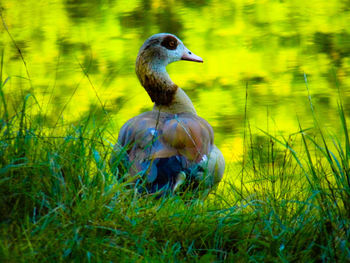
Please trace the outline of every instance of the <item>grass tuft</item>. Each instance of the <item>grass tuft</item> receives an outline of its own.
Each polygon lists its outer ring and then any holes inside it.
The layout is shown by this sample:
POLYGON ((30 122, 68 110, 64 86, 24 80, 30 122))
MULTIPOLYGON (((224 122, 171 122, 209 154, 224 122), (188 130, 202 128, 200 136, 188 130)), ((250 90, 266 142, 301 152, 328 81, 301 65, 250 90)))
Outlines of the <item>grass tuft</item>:
POLYGON ((105 138, 110 132, 106 124, 97 126, 93 112, 76 123, 50 129, 33 112, 43 111, 32 92, 23 97, 20 109, 13 113, 9 112, 4 88, 10 78, 3 78, 1 58, 0 81, 0 246, 0 258, 2 262, 51 262, 55 261, 84 262, 302 262, 344 262, 350 259, 350 219, 350 190, 349 169, 350 149, 349 136, 343 106, 339 103, 339 113, 344 139, 326 136, 315 119, 315 128, 305 130, 299 123, 299 131, 285 138, 280 138, 263 131, 262 135, 253 135, 247 122, 245 134, 245 152, 243 161, 236 165, 232 164, 226 177, 239 179, 224 181, 222 189, 210 194, 206 200, 185 201, 191 198, 191 192, 185 199, 175 195, 159 199, 138 195, 128 182, 120 180, 124 175, 114 176, 107 164, 113 148, 105 138))

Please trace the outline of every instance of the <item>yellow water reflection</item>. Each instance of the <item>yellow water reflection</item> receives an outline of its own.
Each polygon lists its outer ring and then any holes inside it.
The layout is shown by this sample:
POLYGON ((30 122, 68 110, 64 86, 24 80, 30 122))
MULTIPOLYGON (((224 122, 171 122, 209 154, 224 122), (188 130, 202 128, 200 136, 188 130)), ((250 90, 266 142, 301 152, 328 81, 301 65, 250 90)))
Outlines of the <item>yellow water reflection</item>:
POLYGON ((194 1, 109 1, 97 0, 86 2, 81 0, 51 1, 40 2, 29 0, 20 3, 16 0, 2 1, 2 15, 10 33, 23 54, 29 73, 30 83, 23 63, 4 26, 0 26, 0 51, 4 51, 4 77, 11 77, 4 89, 10 103, 12 112, 17 110, 21 98, 28 92, 34 92, 47 117, 48 125, 54 125, 60 117, 67 121, 74 121, 84 117, 88 111, 101 112, 101 101, 105 110, 110 113, 111 123, 116 132, 126 120, 152 107, 151 101, 140 85, 134 73, 134 63, 139 48, 147 37, 157 32, 170 32, 179 36, 189 49, 204 59, 204 64, 180 62, 169 65, 168 70, 173 80, 189 94, 193 101, 198 113, 213 125, 216 136, 216 141, 228 161, 239 161, 242 152, 246 97, 246 86, 248 86, 247 115, 254 134, 256 127, 270 131, 274 134, 289 134, 298 131, 298 116, 304 127, 312 126, 312 121, 303 74, 307 74, 311 92, 319 117, 326 126, 339 128, 336 109, 338 98, 337 81, 341 89, 341 96, 344 100, 346 113, 349 114, 350 68, 350 2, 341 0, 327 1, 318 0, 304 1, 249 0, 223 1, 198 0, 194 1), (90 81, 84 74, 83 70, 88 74, 90 81))

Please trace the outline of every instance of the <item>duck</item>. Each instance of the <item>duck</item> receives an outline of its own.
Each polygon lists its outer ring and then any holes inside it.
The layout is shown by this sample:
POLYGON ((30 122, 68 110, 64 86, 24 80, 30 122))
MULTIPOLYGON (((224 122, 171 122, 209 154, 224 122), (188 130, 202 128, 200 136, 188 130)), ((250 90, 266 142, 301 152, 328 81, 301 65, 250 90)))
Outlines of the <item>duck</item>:
POLYGON ((114 173, 122 177, 136 186, 139 192, 154 193, 174 193, 186 189, 203 189, 209 192, 218 185, 223 176, 225 168, 225 161, 221 152, 214 143, 214 132, 210 124, 204 119, 198 116, 191 100, 185 92, 172 81, 166 70, 166 66, 171 63, 182 60, 203 63, 203 59, 190 51, 177 36, 169 33, 158 33, 148 38, 141 47, 137 55, 135 68, 138 79, 154 104, 153 109, 130 119, 120 129, 117 142, 114 146, 110 164, 114 173))

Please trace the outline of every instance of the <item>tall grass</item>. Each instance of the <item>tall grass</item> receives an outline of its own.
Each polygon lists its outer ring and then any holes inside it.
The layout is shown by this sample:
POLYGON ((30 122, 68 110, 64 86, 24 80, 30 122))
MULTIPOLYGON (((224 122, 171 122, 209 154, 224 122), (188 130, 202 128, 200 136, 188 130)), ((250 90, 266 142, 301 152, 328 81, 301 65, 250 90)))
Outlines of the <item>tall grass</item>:
POLYGON ((132 187, 111 173, 108 163, 112 149, 111 145, 105 138, 109 131, 106 125, 96 125, 93 113, 77 123, 52 130, 45 128, 43 122, 37 120, 31 108, 36 107, 41 111, 34 94, 28 94, 23 98, 21 107, 11 115, 4 91, 9 80, 2 73, 3 57, 2 53, 0 74, 0 261, 5 262, 193 262, 338 262, 350 260, 349 239, 350 235, 349 224, 350 198, 349 165, 350 151, 349 136, 343 107, 339 103, 339 115, 345 140, 327 137, 316 122, 313 132, 316 136, 309 136, 310 129, 302 129, 285 139, 276 137, 264 131, 258 137, 252 134, 248 123, 246 130, 244 163, 230 166, 221 190, 214 192, 205 200, 184 201, 182 197, 174 196, 157 199, 138 195, 132 187))

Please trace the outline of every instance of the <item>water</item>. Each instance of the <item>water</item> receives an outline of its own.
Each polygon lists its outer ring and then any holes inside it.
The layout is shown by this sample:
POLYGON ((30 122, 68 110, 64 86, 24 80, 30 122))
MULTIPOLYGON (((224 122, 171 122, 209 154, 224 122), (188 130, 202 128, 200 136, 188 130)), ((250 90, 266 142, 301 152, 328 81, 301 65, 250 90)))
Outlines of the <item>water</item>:
POLYGON ((337 114, 338 92, 342 98, 347 116, 350 112, 350 2, 343 0, 323 1, 319 0, 303 1, 252 0, 220 1, 201 0, 191 1, 111 1, 95 0, 91 1, 73 0, 59 1, 7 0, 2 2, 4 20, 12 37, 21 51, 27 65, 28 74, 18 52, 3 25, 0 26, 0 51, 4 50, 4 61, 3 78, 11 77, 4 88, 13 114, 20 106, 21 98, 29 92, 34 93, 42 108, 38 118, 44 118, 48 126, 52 126, 62 119, 73 122, 86 117, 88 111, 92 111, 103 119, 105 111, 110 113, 110 121, 116 135, 122 124, 128 119, 152 107, 152 103, 138 81, 134 72, 134 64, 139 47, 150 35, 160 32, 170 32, 180 37, 189 49, 204 59, 204 63, 179 62, 168 65, 168 71, 173 81, 185 90, 193 101, 199 115, 208 120, 214 128, 216 142, 222 150, 228 162, 238 160, 242 153, 242 144, 245 121, 245 109, 253 134, 260 136, 259 128, 276 135, 287 135, 298 131, 298 118, 304 128, 312 127, 313 123, 304 76, 307 75, 311 96, 321 123, 336 133, 340 126, 337 114), (246 101, 246 86, 248 97, 246 101))

